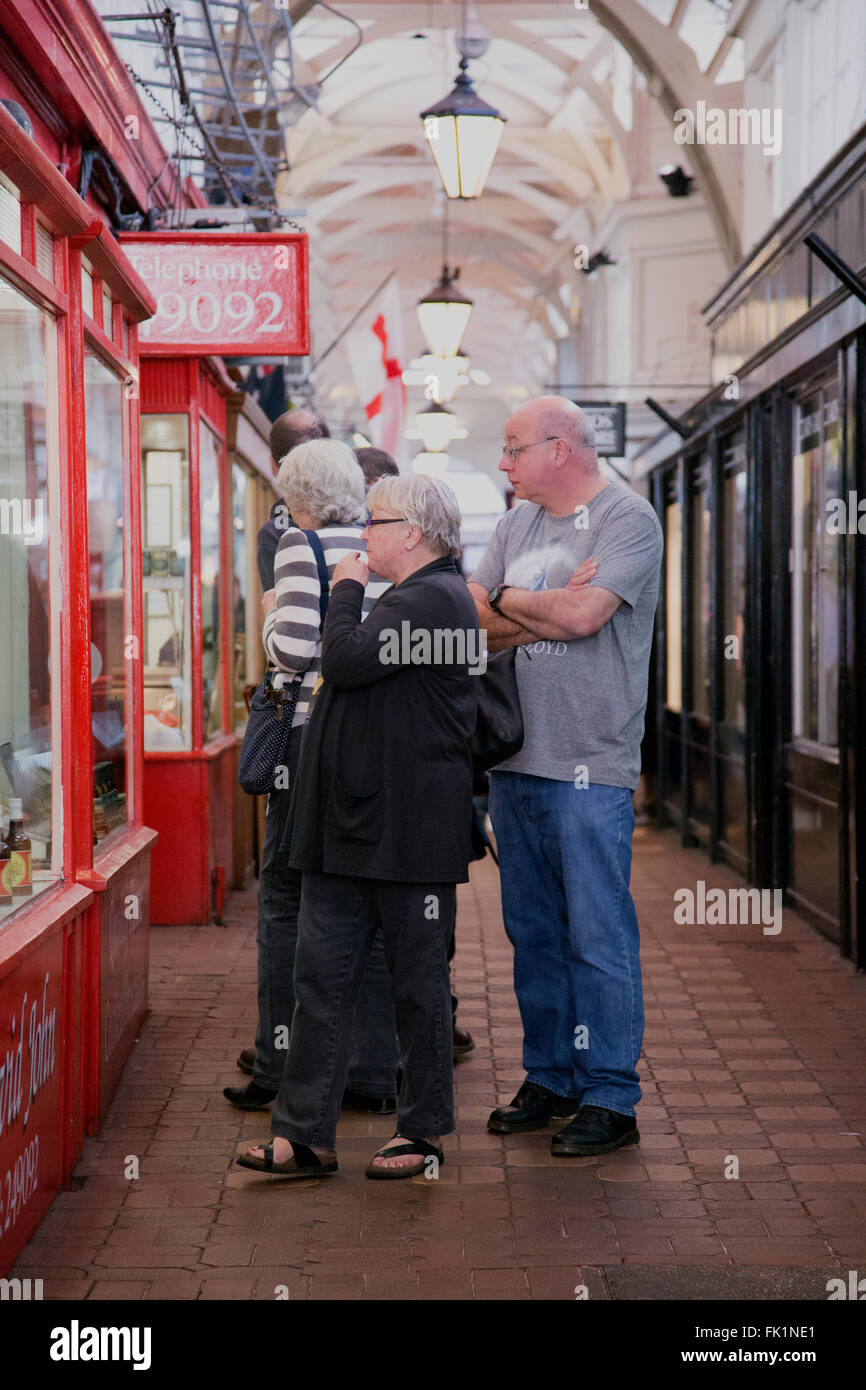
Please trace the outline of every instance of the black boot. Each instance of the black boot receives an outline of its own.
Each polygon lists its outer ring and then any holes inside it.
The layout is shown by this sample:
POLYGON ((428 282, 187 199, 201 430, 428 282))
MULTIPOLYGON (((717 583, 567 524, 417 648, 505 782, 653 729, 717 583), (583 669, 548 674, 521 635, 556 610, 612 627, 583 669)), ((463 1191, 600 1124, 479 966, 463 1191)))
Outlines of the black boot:
POLYGON ((574 1119, 562 1130, 552 1137, 551 1152, 557 1156, 579 1156, 606 1153, 621 1147, 639 1143, 640 1138, 634 1117, 626 1116, 602 1107, 587 1105, 581 1107, 574 1119))
POLYGON ((487 1128, 494 1132, 506 1134, 541 1129, 553 1118, 573 1115, 581 1103, 576 1099, 572 1100, 558 1096, 546 1088, 526 1080, 508 1107, 496 1108, 489 1117, 487 1128))

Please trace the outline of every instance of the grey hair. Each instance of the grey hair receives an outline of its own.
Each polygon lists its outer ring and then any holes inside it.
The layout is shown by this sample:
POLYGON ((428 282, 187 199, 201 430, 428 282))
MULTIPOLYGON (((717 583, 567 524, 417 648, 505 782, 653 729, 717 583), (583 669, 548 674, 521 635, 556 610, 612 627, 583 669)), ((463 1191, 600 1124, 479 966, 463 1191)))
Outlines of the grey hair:
POLYGON ((381 477, 370 489, 367 495, 367 504, 370 509, 376 507, 402 517, 419 528, 427 545, 439 556, 457 558, 461 552, 460 535, 461 518, 456 496, 450 487, 440 479, 423 474, 381 477))
POLYGON ((319 438, 299 444, 280 461, 276 482, 278 491, 292 513, 297 507, 305 510, 321 524, 354 524, 363 518, 365 507, 365 489, 363 472, 352 449, 340 441, 328 438, 319 438))
POLYGON ((589 417, 577 407, 574 411, 558 410, 554 407, 543 412, 540 417, 540 427, 543 434, 565 439, 574 451, 582 447, 595 448, 595 432, 589 417))

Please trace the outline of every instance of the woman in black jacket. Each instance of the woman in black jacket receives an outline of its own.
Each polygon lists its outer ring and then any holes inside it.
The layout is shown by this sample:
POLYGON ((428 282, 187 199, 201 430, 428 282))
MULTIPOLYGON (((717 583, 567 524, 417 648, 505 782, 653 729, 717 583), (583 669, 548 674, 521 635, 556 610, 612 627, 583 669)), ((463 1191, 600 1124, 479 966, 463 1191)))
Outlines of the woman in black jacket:
POLYGON ((337 565, 323 637, 322 686, 312 704, 296 785, 303 789, 295 812, 291 864, 304 871, 295 972, 296 1005, 282 1086, 272 1109, 273 1141, 237 1159, 245 1167, 302 1178, 336 1170, 336 1125, 346 1074, 352 1014, 363 969, 377 928, 382 926, 392 982, 403 1072, 395 1140, 371 1160, 368 1178, 406 1178, 444 1161, 438 1139, 454 1129, 451 1016, 447 950, 454 924, 457 883, 468 880, 472 795, 470 740, 476 719, 477 677, 485 665, 475 605, 457 568, 460 514, 453 492, 439 479, 418 475, 382 479, 367 494, 372 514, 364 533, 371 570, 393 582, 361 624, 361 611, 368 571, 358 556, 348 557, 337 565))

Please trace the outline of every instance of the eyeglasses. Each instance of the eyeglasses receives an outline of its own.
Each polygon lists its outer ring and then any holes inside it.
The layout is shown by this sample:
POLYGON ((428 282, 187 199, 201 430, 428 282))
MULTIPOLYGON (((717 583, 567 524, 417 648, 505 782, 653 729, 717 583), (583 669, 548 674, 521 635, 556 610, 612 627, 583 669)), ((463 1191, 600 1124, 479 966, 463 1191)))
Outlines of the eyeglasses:
POLYGON ((551 442, 560 437, 556 436, 550 436, 541 440, 519 446, 513 446, 503 445, 503 453, 507 455, 513 462, 517 460, 517 456, 524 450, 545 442, 551 442))
POLYGON ((365 526, 370 527, 385 524, 391 524, 394 522, 406 522, 406 518, 399 517, 379 519, 373 519, 370 513, 366 513, 366 519, 365 526))

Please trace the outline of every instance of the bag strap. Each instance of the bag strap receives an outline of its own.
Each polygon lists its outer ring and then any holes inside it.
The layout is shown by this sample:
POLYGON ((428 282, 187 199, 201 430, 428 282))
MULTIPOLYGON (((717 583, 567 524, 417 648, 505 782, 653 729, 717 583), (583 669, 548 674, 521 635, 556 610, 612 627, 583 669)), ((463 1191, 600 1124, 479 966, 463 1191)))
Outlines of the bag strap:
POLYGON ((311 529, 304 531, 316 559, 320 588, 320 622, 323 627, 328 609, 329 599, 329 589, 330 581, 322 543, 316 531, 311 529))

